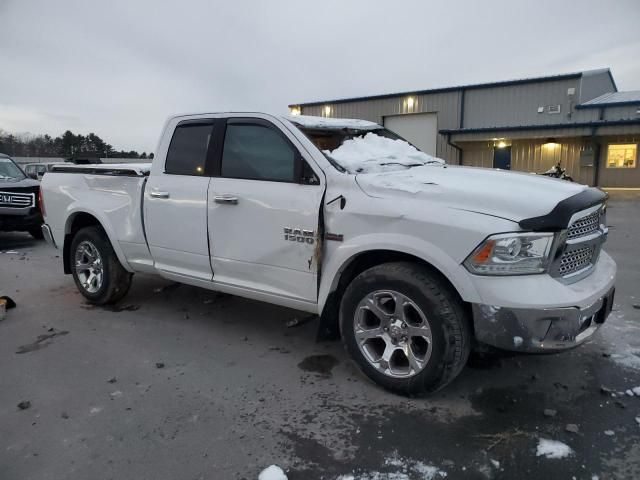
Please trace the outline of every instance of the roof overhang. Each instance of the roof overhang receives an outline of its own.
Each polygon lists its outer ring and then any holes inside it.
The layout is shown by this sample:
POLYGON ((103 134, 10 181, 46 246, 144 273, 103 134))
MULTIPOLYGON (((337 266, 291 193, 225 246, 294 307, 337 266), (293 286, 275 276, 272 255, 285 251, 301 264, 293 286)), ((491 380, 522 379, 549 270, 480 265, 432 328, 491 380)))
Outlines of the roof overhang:
POLYGON ((593 136, 597 134, 640 133, 640 118, 636 119, 571 123, 541 125, 512 126, 455 129, 440 129, 439 133, 450 137, 451 141, 472 141, 491 140, 497 138, 546 138, 550 136, 559 137, 593 136), (629 132, 629 126, 633 131, 629 132))

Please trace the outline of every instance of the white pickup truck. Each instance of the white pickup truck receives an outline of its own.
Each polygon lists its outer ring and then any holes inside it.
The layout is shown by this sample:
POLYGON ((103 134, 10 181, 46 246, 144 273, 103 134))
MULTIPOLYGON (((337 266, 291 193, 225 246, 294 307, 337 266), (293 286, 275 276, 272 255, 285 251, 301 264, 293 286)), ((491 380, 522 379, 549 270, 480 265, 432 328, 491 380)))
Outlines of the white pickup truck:
POLYGON ((79 290, 91 303, 115 303, 127 293, 134 272, 154 273, 179 282, 290 307, 320 315, 321 332, 340 334, 348 352, 366 375, 387 389, 408 394, 431 392, 446 385, 461 371, 475 343, 524 352, 550 352, 574 347, 589 338, 605 320, 612 309, 616 264, 601 248, 607 236, 604 193, 595 188, 536 175, 448 165, 419 151, 394 133, 368 121, 246 113, 176 115, 166 122, 152 165, 58 166, 42 180, 45 238, 63 251, 64 272, 72 275, 79 290))

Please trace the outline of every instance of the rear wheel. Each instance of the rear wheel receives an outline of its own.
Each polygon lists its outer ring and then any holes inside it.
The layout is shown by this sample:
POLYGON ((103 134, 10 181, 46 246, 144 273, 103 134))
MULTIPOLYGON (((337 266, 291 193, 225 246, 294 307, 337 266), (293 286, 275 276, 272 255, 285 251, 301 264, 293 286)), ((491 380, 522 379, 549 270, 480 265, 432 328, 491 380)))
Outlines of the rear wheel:
POLYGON ((369 269, 357 276, 346 290, 341 303, 340 316, 341 333, 345 347, 361 370, 370 378, 385 388, 398 393, 413 395, 433 392, 445 386, 459 374, 468 359, 471 342, 470 326, 461 301, 446 281, 437 274, 422 266, 410 263, 399 262, 380 265, 369 269))
POLYGON ((81 228, 72 239, 70 259, 72 274, 77 287, 81 294, 90 302, 96 304, 108 304, 116 302, 125 296, 130 287, 132 275, 122 267, 103 229, 97 226, 81 228))

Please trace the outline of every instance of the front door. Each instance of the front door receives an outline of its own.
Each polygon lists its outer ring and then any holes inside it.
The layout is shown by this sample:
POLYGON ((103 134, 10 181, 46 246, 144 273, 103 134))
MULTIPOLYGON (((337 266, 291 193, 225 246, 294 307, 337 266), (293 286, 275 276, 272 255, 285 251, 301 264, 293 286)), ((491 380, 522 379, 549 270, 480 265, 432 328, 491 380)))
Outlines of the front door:
POLYGON ((212 277, 207 232, 207 199, 210 177, 206 171, 207 154, 212 145, 213 121, 207 120, 181 122, 177 125, 169 146, 163 171, 150 176, 145 189, 144 206, 144 223, 148 243, 156 269, 168 276, 187 277, 210 281, 212 277))
POLYGON ((313 171, 298 149, 295 137, 265 119, 240 117, 227 119, 222 152, 219 156, 217 170, 209 188, 209 229, 214 281, 258 292, 311 302, 317 301, 317 277, 318 269, 316 253, 320 205, 324 189, 318 174, 313 171))
POLYGON ((493 167, 498 169, 509 170, 511 169, 511 146, 507 146, 502 148, 496 147, 494 148, 493 167))

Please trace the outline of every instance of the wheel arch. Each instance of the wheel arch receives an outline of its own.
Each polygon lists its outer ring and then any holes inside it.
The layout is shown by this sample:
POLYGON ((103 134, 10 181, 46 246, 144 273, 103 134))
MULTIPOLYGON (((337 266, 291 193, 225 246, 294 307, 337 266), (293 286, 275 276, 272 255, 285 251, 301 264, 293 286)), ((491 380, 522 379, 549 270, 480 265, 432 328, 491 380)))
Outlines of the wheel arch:
POLYGON ((461 287, 460 282, 452 280, 451 275, 447 275, 443 270, 430 261, 414 253, 392 248, 379 248, 357 252, 349 257, 341 264, 333 278, 327 293, 319 296, 320 321, 318 331, 318 339, 336 339, 340 337, 338 322, 340 301, 344 292, 353 279, 362 272, 372 267, 386 263, 397 262, 406 262, 413 263, 423 266, 443 280, 445 284, 449 286, 453 294, 459 298, 465 308, 469 307, 470 312, 470 304, 464 299, 466 295, 462 291, 469 286, 461 287))
POLYGON ((71 245, 73 238, 80 229, 91 226, 100 226, 105 233, 119 261, 126 270, 132 272, 118 243, 110 233, 109 225, 105 220, 100 218, 95 213, 82 210, 78 210, 71 213, 67 218, 65 223, 63 249, 63 266, 65 274, 72 274, 70 262, 71 254, 71 245))

